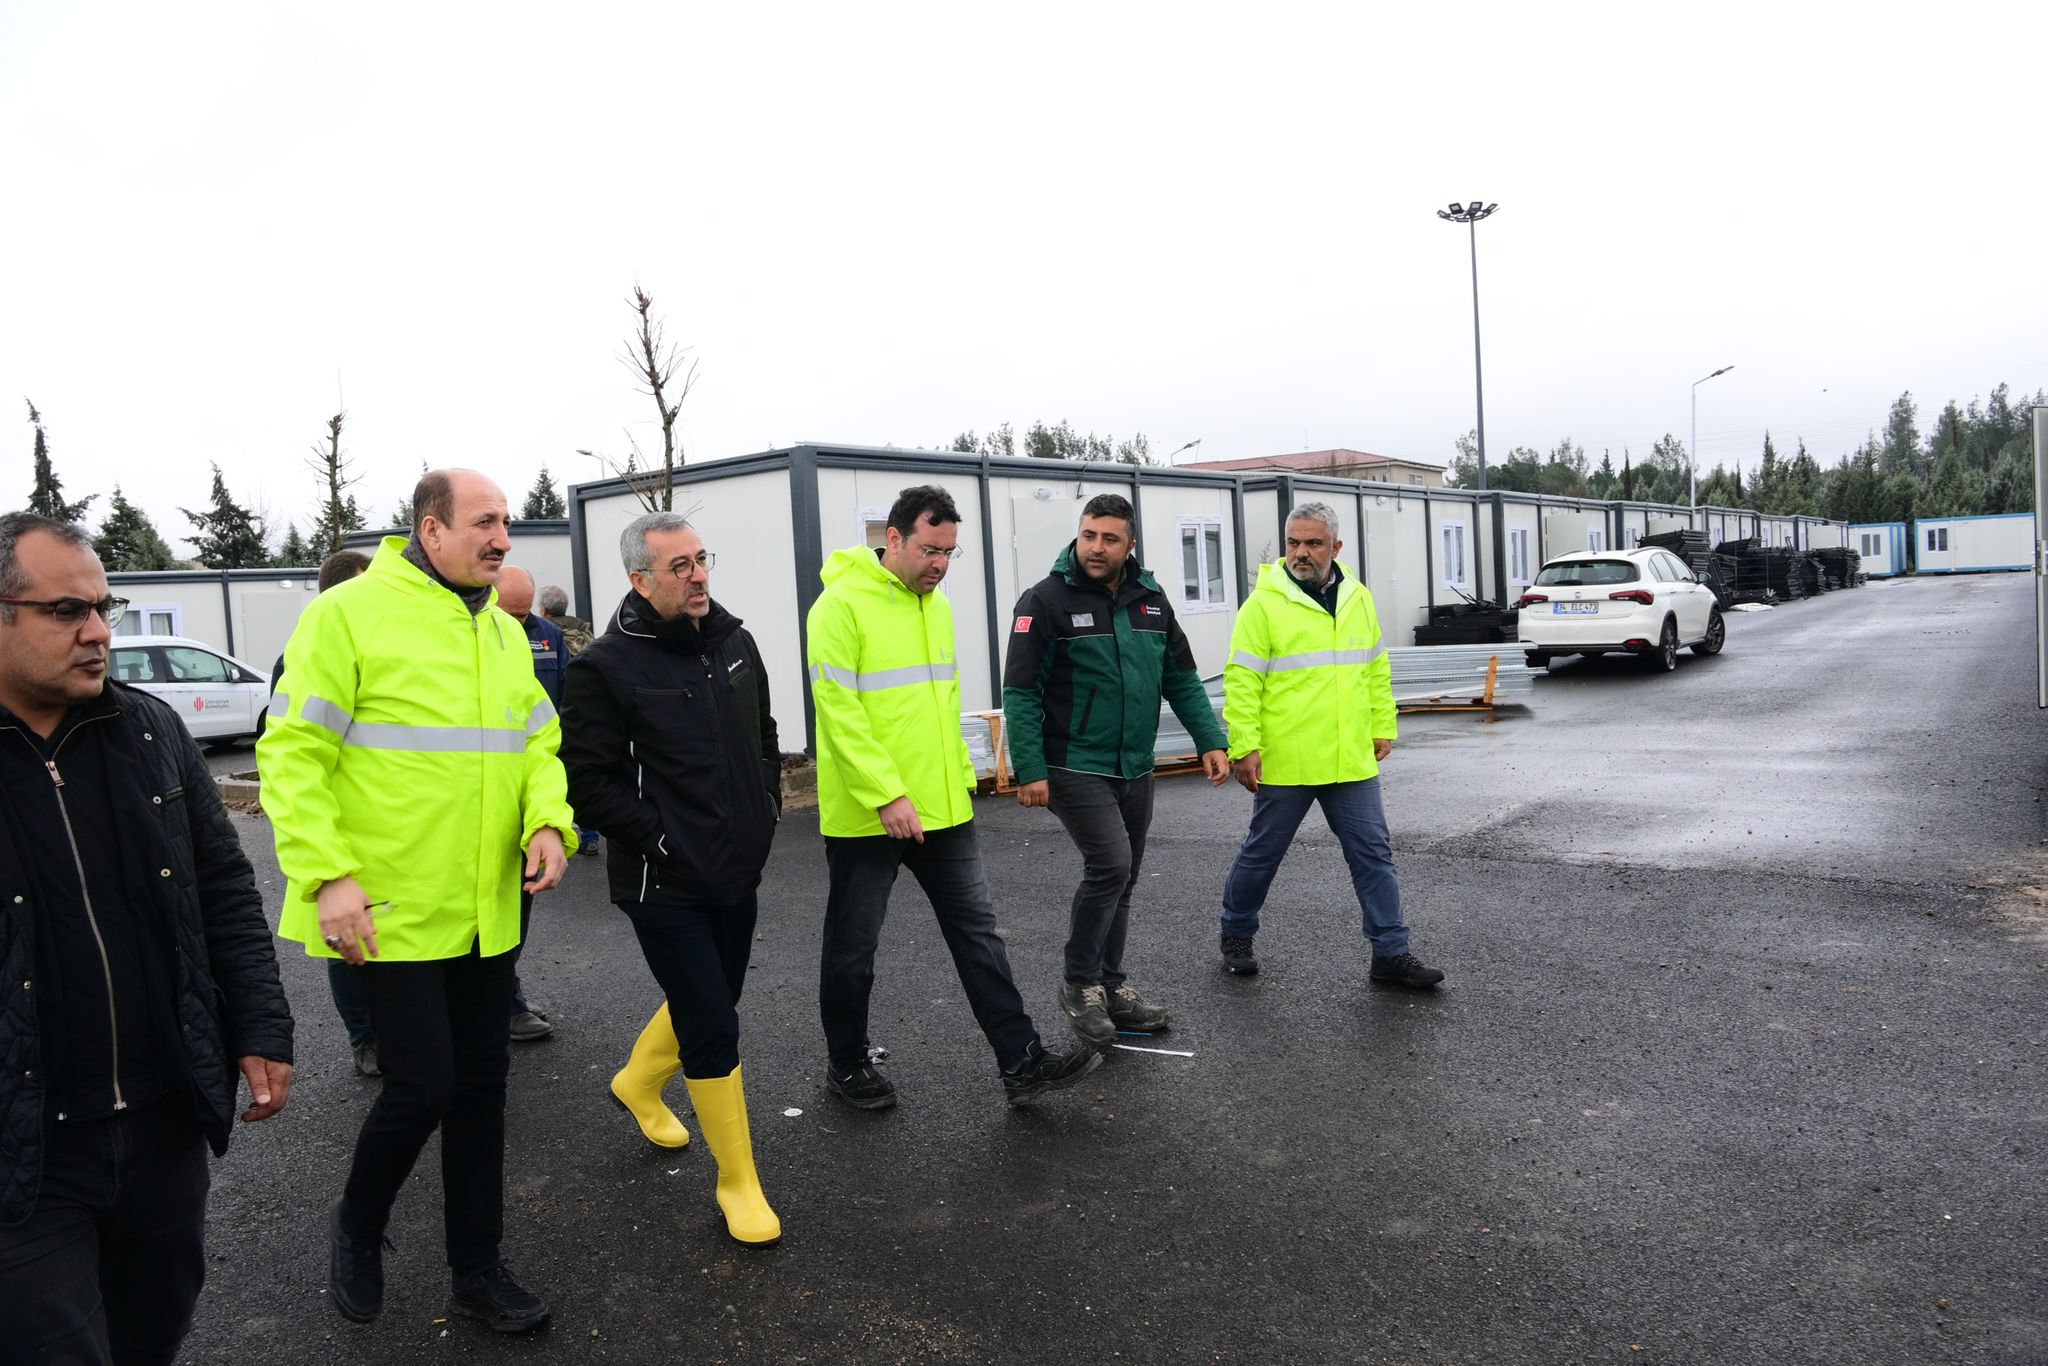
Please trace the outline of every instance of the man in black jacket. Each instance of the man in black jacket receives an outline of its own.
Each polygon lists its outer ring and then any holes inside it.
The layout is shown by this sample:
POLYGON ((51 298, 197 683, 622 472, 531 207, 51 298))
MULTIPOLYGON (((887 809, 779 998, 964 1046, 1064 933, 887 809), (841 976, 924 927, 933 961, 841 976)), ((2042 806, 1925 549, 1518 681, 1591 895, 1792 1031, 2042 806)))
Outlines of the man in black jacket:
POLYGON ((780 757, 765 671, 751 635, 708 591, 714 557, 681 514, 657 511, 634 520, 621 535, 621 555, 632 585, 605 632, 571 663, 566 675, 561 750, 576 815, 607 832, 610 895, 632 921, 646 960, 668 999, 648 1023, 610 1088, 652 1143, 673 1149, 688 1143, 688 1132, 662 1099, 663 1089, 680 1069, 719 1170, 717 1197, 732 1238, 751 1246, 779 1240, 780 1222, 762 1195, 754 1165, 739 1059, 737 1012, 757 919, 756 894, 780 810, 780 757))
POLYGON ((82 529, 21 512, 0 516, 0 1362, 171 1362, 189 1326, 206 1269, 203 1244, 209 1144, 218 1155, 229 1141, 239 1074, 251 1088, 244 1121, 265 1120, 284 1108, 291 1084, 292 1026, 260 894, 203 758, 168 705, 106 678, 108 640, 125 602, 110 596, 106 576, 82 529))

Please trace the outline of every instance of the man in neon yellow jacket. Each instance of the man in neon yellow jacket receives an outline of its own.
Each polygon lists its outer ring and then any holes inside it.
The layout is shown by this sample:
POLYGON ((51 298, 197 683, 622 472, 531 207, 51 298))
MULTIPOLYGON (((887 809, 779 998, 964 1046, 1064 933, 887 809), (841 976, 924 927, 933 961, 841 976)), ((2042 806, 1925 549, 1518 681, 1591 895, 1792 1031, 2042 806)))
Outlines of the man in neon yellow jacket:
POLYGON ((936 590, 958 552, 959 514, 947 491, 934 485, 904 489, 890 510, 885 548, 854 547, 834 553, 820 574, 826 587, 807 615, 808 654, 816 716, 820 826, 826 842, 829 888, 821 957, 820 1010, 828 1047, 827 1089, 854 1108, 879 1109, 896 1103, 895 1087, 879 1070, 866 1033, 875 954, 897 870, 908 866, 931 902, 975 1017, 996 1055, 1006 1096, 1014 1104, 1079 1081, 1101 1058, 1084 1049, 1056 1053, 1044 1047, 1013 982, 976 843, 971 796, 977 778, 964 740, 951 605, 936 590))
POLYGON ((367 572, 313 599, 290 640, 258 755, 265 804, 288 885, 279 934, 354 965, 376 1032, 385 1082, 360 1131, 346 1188, 330 1219, 329 1297, 346 1318, 368 1322, 382 1309, 381 1241, 392 1204, 430 1134, 441 1128, 446 1252, 455 1279, 449 1309, 503 1332, 523 1331, 547 1320, 546 1303, 514 1281, 500 1253, 509 1015, 521 890, 543 892, 557 885, 575 841, 554 709, 536 678, 522 627, 494 605, 494 584, 510 544, 506 497, 490 480, 470 471, 433 471, 418 483, 411 539, 387 538, 367 572))
POLYGON ((1258 972, 1253 940, 1272 879, 1310 805, 1319 804, 1344 853, 1372 951, 1371 982, 1431 989, 1445 977, 1411 952, 1378 780, 1379 762, 1389 757, 1397 732, 1390 663, 1370 592, 1335 559, 1342 548, 1337 513, 1327 504, 1311 501, 1293 509, 1286 524, 1286 559, 1262 567, 1256 588, 1238 613, 1225 672, 1225 713, 1234 777, 1255 796, 1250 828, 1225 882, 1220 943, 1225 966, 1236 975, 1258 972))

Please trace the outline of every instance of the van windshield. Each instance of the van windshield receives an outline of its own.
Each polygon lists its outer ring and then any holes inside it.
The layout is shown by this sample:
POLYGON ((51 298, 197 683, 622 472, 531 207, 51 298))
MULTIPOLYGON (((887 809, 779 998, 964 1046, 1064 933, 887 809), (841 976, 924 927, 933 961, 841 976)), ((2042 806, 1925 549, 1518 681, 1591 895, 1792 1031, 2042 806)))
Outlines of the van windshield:
POLYGON ((1555 563, 1543 567, 1536 581, 1536 586, 1585 586, 1619 584, 1636 581, 1638 576, 1637 566, 1625 560, 1598 560, 1555 563))

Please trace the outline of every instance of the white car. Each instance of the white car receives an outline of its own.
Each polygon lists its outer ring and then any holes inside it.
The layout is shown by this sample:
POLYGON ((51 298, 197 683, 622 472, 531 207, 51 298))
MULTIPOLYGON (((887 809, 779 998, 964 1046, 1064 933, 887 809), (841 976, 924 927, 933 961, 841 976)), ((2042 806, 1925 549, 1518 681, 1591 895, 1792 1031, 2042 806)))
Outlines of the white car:
POLYGON ((269 677, 243 662, 182 636, 115 636, 109 648, 109 676, 159 697, 177 711, 194 740, 213 743, 255 739, 261 734, 269 698, 269 677))
POLYGON ((1551 659, 1577 654, 1629 653, 1644 656, 1659 670, 1676 669, 1679 648, 1688 646, 1701 657, 1719 654, 1725 642, 1725 623, 1714 594, 1675 554, 1658 548, 1645 547, 1622 551, 1573 552, 1548 561, 1518 603, 1518 637, 1531 667, 1544 667, 1551 659))

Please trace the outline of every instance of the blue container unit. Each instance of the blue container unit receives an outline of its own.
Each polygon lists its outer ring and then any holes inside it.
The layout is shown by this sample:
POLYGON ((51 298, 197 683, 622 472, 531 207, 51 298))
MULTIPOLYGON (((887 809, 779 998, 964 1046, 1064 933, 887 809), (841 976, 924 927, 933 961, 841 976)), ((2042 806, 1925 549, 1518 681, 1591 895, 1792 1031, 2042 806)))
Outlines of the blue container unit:
POLYGON ((1847 529, 1849 548, 1857 550, 1861 558, 1861 570, 1869 578, 1901 576, 1908 572, 1907 548, 1909 541, 1909 530, 1903 521, 1871 524, 1851 524, 1847 529))
POLYGON ((1913 530, 1916 574, 2030 571, 2034 564, 2035 528, 2034 513, 1917 518, 1913 530))

